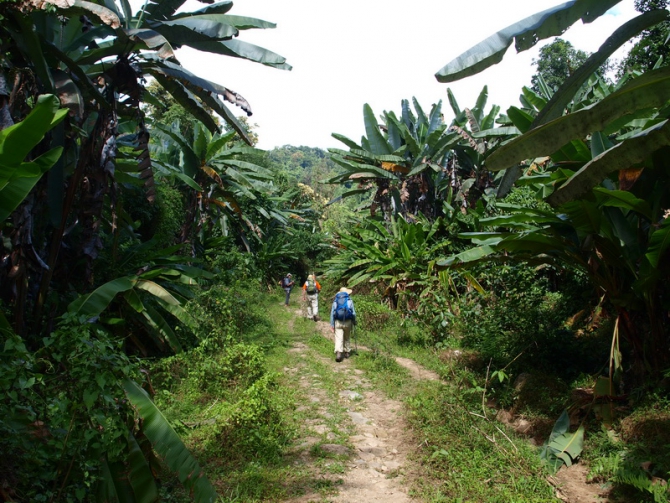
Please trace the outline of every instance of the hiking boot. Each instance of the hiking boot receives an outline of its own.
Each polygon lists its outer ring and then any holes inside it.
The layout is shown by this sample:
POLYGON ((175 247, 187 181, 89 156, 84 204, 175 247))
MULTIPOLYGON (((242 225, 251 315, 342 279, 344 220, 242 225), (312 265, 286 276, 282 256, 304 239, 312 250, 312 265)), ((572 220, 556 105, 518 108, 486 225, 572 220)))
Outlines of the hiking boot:
POLYGON ((344 358, 347 358, 347 360, 350 356, 350 352, 345 352, 344 354, 344 358))
POLYGON ((343 354, 340 352, 336 352, 336 356, 335 361, 339 363, 340 362, 341 362, 343 358, 343 354))

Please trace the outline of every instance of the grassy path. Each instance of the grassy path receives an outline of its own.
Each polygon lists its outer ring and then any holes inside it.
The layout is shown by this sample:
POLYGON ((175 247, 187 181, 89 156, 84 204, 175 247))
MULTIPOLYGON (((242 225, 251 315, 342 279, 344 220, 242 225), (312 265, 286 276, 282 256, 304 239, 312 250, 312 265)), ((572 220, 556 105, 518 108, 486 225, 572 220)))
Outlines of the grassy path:
POLYGON ((285 384, 297 390, 296 398, 299 404, 294 411, 300 419, 300 426, 291 452, 296 458, 295 464, 304 475, 302 479, 311 481, 301 494, 292 497, 286 501, 298 503, 317 502, 376 502, 401 503, 410 501, 404 476, 409 472, 408 450, 412 442, 408 435, 401 402, 388 398, 373 385, 363 369, 357 368, 355 355, 339 364, 333 360, 329 323, 304 320, 300 309, 289 309, 286 327, 294 336, 282 368, 285 384))
MULTIPOLYGON (((411 501, 431 503, 462 502, 489 502, 544 503, 555 500, 540 467, 533 446, 502 431, 495 421, 495 411, 483 412, 482 393, 467 370, 463 370, 437 352, 406 341, 406 334, 384 318, 373 319, 368 311, 360 336, 358 354, 340 363, 335 362, 330 324, 305 319, 298 302, 285 309, 279 296, 254 296, 240 299, 238 311, 246 326, 233 342, 211 352, 184 354, 160 362, 162 380, 172 384, 155 398, 201 462, 220 496, 219 503, 286 502, 290 503, 369 502, 402 503, 411 501)), ((176 482, 167 481, 162 490, 167 502, 191 501, 176 482)))
MULTIPOLYGON (((376 502, 398 503, 412 501, 439 502, 455 501, 451 495, 465 495, 461 501, 492 501, 543 502, 554 501, 547 483, 528 456, 530 450, 521 443, 517 446, 495 426, 494 421, 481 419, 472 412, 477 406, 460 398, 463 382, 452 373, 447 381, 439 374, 422 366, 417 360, 438 369, 434 354, 416 349, 397 347, 381 334, 359 341, 359 354, 338 364, 334 360, 332 336, 328 322, 314 322, 305 318, 298 303, 287 309, 277 303, 270 310, 276 314, 277 330, 284 330, 289 347, 280 361, 271 356, 270 360, 276 362, 274 370, 283 375, 281 385, 295 390, 296 407, 294 412, 296 439, 290 451, 295 458, 295 466, 301 474, 302 486, 294 484, 283 500, 293 503, 376 502)), ((441 365, 442 376, 447 367, 441 365)))

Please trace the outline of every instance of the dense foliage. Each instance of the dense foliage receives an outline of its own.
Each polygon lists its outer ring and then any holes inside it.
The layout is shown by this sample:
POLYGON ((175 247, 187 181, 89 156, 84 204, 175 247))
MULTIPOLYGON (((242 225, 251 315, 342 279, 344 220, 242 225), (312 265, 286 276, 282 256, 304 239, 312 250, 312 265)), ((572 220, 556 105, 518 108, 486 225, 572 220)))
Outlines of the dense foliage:
MULTIPOLYGON (((664 1, 637 1, 640 15, 617 30, 596 53, 587 56, 560 39, 542 49, 532 88, 523 88, 519 106, 487 109, 486 86, 472 108, 462 108, 448 89, 452 120, 446 120, 439 101, 426 113, 416 99, 378 117, 364 105, 365 136, 358 142, 334 133, 347 150, 285 146, 266 153, 256 149, 253 125, 228 110, 225 100, 251 115, 251 106, 239 93, 191 74, 178 63, 173 49, 182 45, 289 70, 283 57, 236 38, 245 29, 275 27, 271 22, 227 14, 232 2, 210 4, 192 12, 177 12, 184 2, 148 2, 137 12, 120 2, 0 3, 0 351, 0 449, 0 498, 10 501, 149 501, 186 491, 199 501, 214 501, 223 482, 213 485, 204 473, 253 472, 256 457, 272 463, 282 459, 293 429, 278 387, 281 376, 266 367, 266 356, 279 346, 259 294, 289 271, 301 282, 309 272, 326 273, 330 282, 356 288, 361 333, 376 345, 361 362, 400 388, 404 378, 384 348, 407 351, 430 348, 447 360, 462 394, 442 395, 435 389, 413 392, 406 405, 433 450, 425 464, 446 481, 431 494, 447 498, 482 496, 463 482, 481 467, 503 477, 501 463, 483 464, 493 449, 481 438, 468 438, 467 448, 451 454, 439 445, 466 438, 472 419, 469 409, 481 402, 485 431, 497 429, 487 417, 486 397, 515 411, 534 411, 518 380, 525 374, 539 374, 563 394, 569 386, 583 388, 587 397, 570 410, 581 426, 573 429, 563 396, 541 412, 557 424, 543 430, 542 458, 552 470, 581 456, 586 424, 614 427, 618 401, 640 404, 655 396, 663 419, 668 403, 661 386, 670 366, 668 303, 670 230, 669 71, 664 65, 669 14, 664 1), (603 78, 603 65, 617 48, 640 36, 614 83, 603 78)), ((445 83, 475 73, 498 61, 514 40, 522 50, 579 20, 592 21, 618 1, 576 0, 547 10, 541 19, 524 19, 447 64, 437 75, 445 83)), ((663 494, 634 465, 641 455, 632 448, 622 455, 602 438, 603 460, 593 465, 594 475, 646 491, 662 502, 663 494)), ((522 456, 516 485, 496 484, 497 498, 533 493, 537 461, 522 456)), ((668 456, 654 450, 658 476, 667 478, 668 456)))

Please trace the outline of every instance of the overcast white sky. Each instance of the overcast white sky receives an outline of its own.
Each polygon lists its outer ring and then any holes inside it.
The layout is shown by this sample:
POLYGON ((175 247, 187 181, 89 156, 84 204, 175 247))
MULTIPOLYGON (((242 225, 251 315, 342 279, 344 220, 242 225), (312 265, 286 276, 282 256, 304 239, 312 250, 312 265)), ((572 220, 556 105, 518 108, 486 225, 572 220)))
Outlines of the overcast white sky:
MULTIPOLYGON (((433 75, 447 63, 472 46, 497 31, 534 13, 562 3, 558 0, 414 0, 410 2, 395 0, 341 0, 337 2, 308 0, 236 0, 230 14, 255 17, 276 23, 277 29, 242 31, 240 39, 269 49, 286 57, 294 70, 285 71, 242 60, 182 49, 177 54, 182 64, 192 72, 236 91, 248 100, 254 113, 249 122, 258 125, 259 147, 265 150, 284 145, 346 148, 330 134, 340 133, 358 142, 364 133, 362 108, 368 102, 377 116, 384 110, 399 112, 401 100, 416 97, 424 110, 429 111, 432 104, 442 99, 446 121, 454 118, 447 100, 446 87, 451 87, 461 108, 473 106, 483 86, 488 84, 489 96, 487 111, 493 103, 500 105, 503 111, 516 104, 523 85, 528 85, 535 68, 530 64, 545 40, 531 50, 517 54, 512 46, 501 63, 469 79, 449 84, 439 84, 433 75)), ((636 14, 632 0, 623 0, 616 8, 590 25, 579 22, 562 36, 577 48, 594 52, 615 29, 636 14)))

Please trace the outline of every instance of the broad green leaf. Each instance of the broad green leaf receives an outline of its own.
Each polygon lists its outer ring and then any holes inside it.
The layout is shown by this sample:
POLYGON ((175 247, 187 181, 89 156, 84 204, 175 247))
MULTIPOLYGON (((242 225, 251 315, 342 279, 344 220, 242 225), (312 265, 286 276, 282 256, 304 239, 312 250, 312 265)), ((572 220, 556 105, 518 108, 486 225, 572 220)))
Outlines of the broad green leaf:
POLYGON ((155 282, 141 279, 137 280, 135 285, 137 289, 145 290, 164 302, 170 305, 179 306, 180 302, 162 286, 155 282))
POLYGON ((11 167, 0 164, 0 222, 3 222, 23 201, 41 178, 42 174, 54 165, 60 157, 62 153, 62 147, 57 147, 47 152, 30 163, 22 163, 17 167, 11 167))
POLYGON ((610 190, 600 187, 598 187, 593 190, 600 205, 605 206, 622 208, 632 210, 650 220, 652 212, 648 202, 642 199, 637 198, 630 192, 618 190, 610 190))
POLYGON ((195 182, 192 178, 185 174, 180 172, 172 172, 173 175, 183 181, 187 185, 193 189, 199 192, 203 192, 203 188, 195 182))
POLYGON ((128 438, 128 442, 129 450, 127 459, 128 469, 128 480, 133 490, 137 503, 152 503, 159 500, 158 490, 149 464, 141 448, 133 434, 129 431, 128 438))
POLYGON ((100 464, 101 468, 101 479, 97 487, 96 501, 100 503, 134 503, 135 499, 133 493, 132 488, 124 476, 122 468, 123 464, 118 462, 114 463, 110 463, 107 459, 103 459, 100 464))
POLYGON ((206 158, 208 159, 212 158, 215 154, 219 153, 222 149, 226 149, 228 143, 232 141, 235 135, 235 131, 231 131, 220 136, 216 135, 208 145, 206 154, 206 158))
POLYGON ((78 298, 68 305, 68 312, 77 315, 83 315, 89 318, 99 316, 109 305, 118 293, 124 292, 135 287, 137 280, 132 277, 121 277, 106 283, 87 295, 83 295, 78 298))
MULTIPOLYGON (((233 6, 232 0, 223 0, 211 4, 194 11, 178 13, 174 13, 169 17, 175 18, 188 17, 186 16, 205 14, 226 14, 233 6)), ((184 4, 184 0, 170 0, 180 4, 184 4)), ((160 0, 165 3, 169 3, 170 1, 160 0)))
POLYGON ((183 17, 170 20, 166 20, 151 26, 155 30, 165 34, 168 39, 178 44, 187 44, 189 40, 197 39, 199 35, 208 39, 221 40, 237 36, 239 32, 237 28, 226 23, 225 20, 226 16, 217 14, 201 14, 183 17))
POLYGON ((159 347, 162 347, 166 341, 174 353, 181 353, 183 350, 176 335, 169 324, 157 310, 148 305, 147 305, 141 313, 150 327, 154 329, 160 336, 160 342, 159 347))
POLYGON ((438 261, 436 263, 437 269, 454 266, 461 264, 466 264, 477 261, 489 256, 495 252, 495 249, 489 245, 485 245, 472 248, 460 253, 438 261))
POLYGON ((370 143, 371 151, 374 154, 392 154, 393 150, 381 133, 377 120, 371 108, 368 104, 365 104, 363 110, 365 129, 367 138, 370 143))
POLYGON ((168 40, 162 34, 150 29, 141 28, 139 29, 129 29, 125 31, 131 40, 138 40, 144 43, 148 49, 157 50, 159 57, 168 58, 174 57, 174 50, 168 40))
POLYGON ((214 503, 218 497, 214 489, 203 473, 197 461, 184 445, 180 438, 160 411, 151 400, 146 392, 132 380, 126 380, 123 385, 128 399, 142 420, 141 425, 141 430, 151 442, 155 451, 168 467, 191 492, 195 501, 199 503, 214 503))
POLYGON ((520 135, 521 131, 516 127, 502 127, 500 128, 495 128, 483 130, 476 133, 472 133, 471 136, 474 138, 486 138, 500 136, 513 136, 520 135))
POLYGON ((60 102, 54 95, 41 95, 31 113, 22 121, 0 131, 0 163, 4 166, 16 166, 23 162, 33 148, 43 139, 45 134, 68 115, 66 109, 59 110, 60 102))
POLYGON ((448 100, 456 118, 458 118, 462 113, 462 112, 453 93, 449 87, 447 90, 448 98, 448 100))
POLYGON ((343 135, 336 133, 331 133, 331 136, 336 139, 340 141, 350 148, 353 149, 362 150, 361 146, 357 144, 352 140, 343 135))
POLYGON ((507 109, 507 114, 509 118, 513 123, 515 127, 523 133, 530 130, 533 120, 532 116, 526 112, 516 107, 511 107, 507 109))
POLYGON ((566 107, 573 98, 579 89, 616 50, 643 30, 659 23, 666 19, 669 15, 667 10, 655 10, 643 14, 629 21, 617 29, 601 46, 598 51, 590 56, 560 87, 545 107, 541 109, 533 124, 535 128, 562 115, 566 107))
POLYGON ((235 39, 222 41, 210 40, 206 41, 192 40, 184 43, 200 51, 204 51, 223 55, 245 59, 278 69, 289 70, 293 68, 286 62, 286 58, 274 52, 256 45, 235 39))
POLYGON ((547 202, 553 206, 559 206, 567 202, 581 197, 603 181, 610 173, 631 167, 645 159, 653 152, 666 145, 670 145, 670 121, 666 120, 662 123, 644 131, 634 138, 627 140, 611 148, 595 158, 584 166, 548 198, 547 202))
POLYGON ((580 18, 585 22, 590 22, 604 13, 622 0, 572 0, 530 16, 496 33, 473 47, 453 60, 436 73, 436 77, 439 82, 452 82, 476 74, 501 61, 506 51, 514 41, 518 53, 532 47, 540 40, 553 36, 560 35, 580 18))
POLYGON ((134 289, 130 289, 125 292, 124 297, 128 303, 136 312, 140 313, 144 311, 145 307, 136 291, 134 289))
POLYGON ((670 245, 670 219, 667 218, 663 220, 660 226, 653 231, 649 239, 649 244, 647 250, 646 257, 654 268, 658 268, 661 261, 665 257, 667 250, 670 245))
POLYGON ((218 131, 218 125, 213 119, 209 112, 205 109, 191 92, 183 86, 183 84, 177 80, 164 75, 159 71, 149 72, 157 81, 175 100, 179 104, 189 113, 195 118, 205 125, 210 131, 214 133, 218 131))
POLYGON ((646 73, 631 81, 622 88, 591 107, 561 117, 530 131, 502 146, 487 159, 487 168, 492 171, 504 169, 515 164, 524 159, 539 157, 554 152, 573 139, 581 139, 593 131, 601 131, 610 121, 639 109, 663 105, 670 97, 670 66, 646 73))
POLYGON ((528 108, 532 108, 539 111, 546 106, 547 102, 544 98, 534 91, 528 87, 524 86, 522 89, 522 97, 532 106, 528 108))

